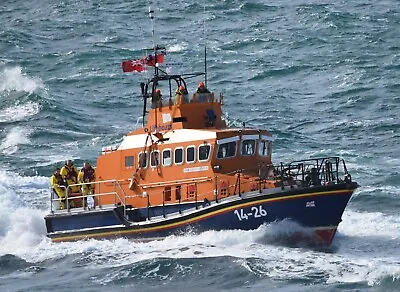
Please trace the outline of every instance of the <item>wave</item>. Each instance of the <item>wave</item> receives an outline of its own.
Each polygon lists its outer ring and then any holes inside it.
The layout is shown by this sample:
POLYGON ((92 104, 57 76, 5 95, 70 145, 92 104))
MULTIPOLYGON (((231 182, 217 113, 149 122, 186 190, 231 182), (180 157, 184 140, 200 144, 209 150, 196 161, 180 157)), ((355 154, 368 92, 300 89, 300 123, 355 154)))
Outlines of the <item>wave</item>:
POLYGON ((31 129, 27 128, 19 127, 15 127, 10 130, 6 135, 6 136, 2 141, 0 145, 0 152, 4 154, 5 155, 11 155, 18 151, 18 145, 25 144, 29 144, 30 142, 29 136, 31 133, 31 129))
MULTIPOLYGON (((0 124, 18 124, 30 120, 41 112, 42 108, 43 96, 46 96, 46 89, 41 80, 37 78, 33 78, 25 75, 22 71, 21 67, 17 66, 18 67, 7 67, 0 69, 0 97, 1 101, 0 110, 0 124)), ((0 146, 1 150, 14 146, 13 142, 18 134, 15 132, 23 132, 17 128, 11 131, 0 146)), ((6 127, 0 133, 6 130, 6 127)))
POLYGON ((29 101, 24 104, 13 105, 2 110, 0 110, 0 123, 5 122, 9 123, 10 122, 16 122, 25 120, 30 117, 37 115, 40 111, 41 107, 38 102, 29 101))
POLYGON ((6 92, 15 91, 32 93, 40 89, 44 89, 44 86, 42 82, 39 78, 34 78, 24 75, 20 66, 15 67, 7 68, 3 68, 0 72, 0 92, 8 91, 6 92))
POLYGON ((45 229, 43 217, 45 213, 43 210, 47 204, 50 205, 50 202, 46 200, 48 187, 48 178, 40 177, 23 177, 15 173, 11 173, 0 169, 0 255, 10 254, 19 255, 30 251, 30 249, 36 246, 44 239, 45 229), (35 208, 32 208, 32 205, 37 204, 41 201, 43 205, 39 205, 35 208), (39 206, 43 209, 38 209, 39 206))

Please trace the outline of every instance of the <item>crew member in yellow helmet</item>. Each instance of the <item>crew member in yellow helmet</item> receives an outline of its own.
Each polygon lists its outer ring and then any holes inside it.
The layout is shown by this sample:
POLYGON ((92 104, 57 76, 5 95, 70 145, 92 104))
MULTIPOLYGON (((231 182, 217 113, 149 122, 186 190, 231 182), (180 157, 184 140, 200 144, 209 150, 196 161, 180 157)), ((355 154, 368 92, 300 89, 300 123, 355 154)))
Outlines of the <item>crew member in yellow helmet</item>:
POLYGON ((66 196, 66 190, 61 186, 64 186, 64 181, 60 173, 60 168, 57 167, 54 172, 52 176, 50 178, 50 184, 52 188, 52 191, 56 194, 59 199, 59 205, 61 210, 65 209, 66 208, 66 204, 65 200, 66 196))

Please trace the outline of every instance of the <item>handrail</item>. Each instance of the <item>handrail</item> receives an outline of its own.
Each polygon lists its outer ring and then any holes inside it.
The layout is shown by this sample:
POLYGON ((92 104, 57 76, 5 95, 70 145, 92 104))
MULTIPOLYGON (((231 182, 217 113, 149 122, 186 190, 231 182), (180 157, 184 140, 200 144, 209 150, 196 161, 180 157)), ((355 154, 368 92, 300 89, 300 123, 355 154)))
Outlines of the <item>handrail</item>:
MULTIPOLYGON (((99 199, 97 200, 101 209, 101 196, 114 195, 114 205, 122 204, 124 218, 129 222, 127 211, 127 199, 146 196, 147 198, 147 219, 149 220, 154 216, 158 215, 167 216, 169 212, 165 212, 170 204, 177 204, 179 213, 182 214, 183 206, 188 203, 194 203, 193 208, 197 210, 200 204, 204 199, 203 204, 211 198, 214 202, 218 204, 220 199, 236 195, 241 197, 243 192, 250 192, 257 191, 261 194, 265 188, 274 187, 281 187, 282 191, 286 187, 304 187, 328 184, 348 183, 352 181, 347 169, 344 159, 337 157, 324 157, 311 159, 294 161, 287 164, 274 165, 270 164, 261 165, 253 168, 236 170, 229 173, 220 173, 212 177, 207 177, 193 178, 145 184, 140 186, 144 189, 167 186, 178 188, 179 185, 181 192, 179 197, 169 203, 165 199, 165 190, 153 190, 149 195, 146 191, 142 194, 128 195, 120 183, 127 180, 108 180, 76 184, 71 185, 67 187, 63 186, 58 186, 64 189, 67 204, 66 208, 70 212, 69 200, 82 199, 82 205, 85 209, 85 200, 86 196, 82 194, 75 196, 69 195, 69 191, 73 186, 95 185, 97 193, 91 195, 99 199), (100 193, 100 186, 106 183, 114 183, 113 191, 105 193, 100 193), (198 186, 203 183, 209 183, 213 185, 213 189, 199 194, 198 186), (183 190, 185 186, 194 184, 190 197, 183 197, 183 190), (159 198, 162 194, 162 205, 152 206, 151 201, 152 197, 159 198), (162 208, 162 213, 154 214, 158 212, 156 208, 162 208), (221 192, 222 188, 226 189, 226 192, 221 192), (224 182, 224 187, 220 183, 224 182)), ((58 197, 53 199, 52 197, 50 202, 61 201, 58 197)), ((51 212, 53 212, 53 204, 51 204, 51 212)))
MULTIPOLYGON (((83 194, 83 186, 88 185, 96 185, 99 191, 101 184, 110 183, 114 183, 114 191, 112 192, 103 193, 99 192, 95 194, 89 194, 92 196, 98 198, 108 195, 114 195, 114 203, 115 207, 119 203, 124 206, 124 215, 126 218, 126 199, 127 197, 125 192, 120 183, 125 180, 103 180, 101 181, 90 182, 84 183, 73 184, 66 186, 62 185, 58 185, 58 187, 64 190, 64 199, 66 202, 66 208, 69 212, 71 208, 70 205, 70 201, 78 199, 82 199, 82 206, 84 209, 86 204, 85 200, 89 195, 87 196, 83 194), (70 190, 76 186, 80 187, 81 192, 75 194, 79 195, 70 195, 70 190), (120 192, 124 195, 121 198, 120 192), (119 191, 116 190, 118 186, 119 191)), ((50 191, 51 195, 50 197, 51 201, 51 213, 54 213, 53 206, 53 202, 57 201, 58 203, 61 199, 55 191, 53 187, 50 187, 50 191), (57 198, 53 198, 54 192, 57 196, 57 198)), ((102 201, 99 199, 98 201, 99 203, 102 201)), ((100 209, 101 208, 101 204, 99 204, 100 209)))
POLYGON ((302 177, 301 181, 306 185, 319 185, 323 183, 340 183, 344 180, 351 181, 351 177, 348 172, 345 164, 344 159, 335 156, 333 157, 325 157, 303 160, 294 161, 290 163, 286 166, 280 168, 279 170, 282 175, 290 176, 298 179, 299 173, 295 174, 293 171, 297 169, 301 173, 302 177), (343 180, 340 177, 340 172, 343 172, 343 180))

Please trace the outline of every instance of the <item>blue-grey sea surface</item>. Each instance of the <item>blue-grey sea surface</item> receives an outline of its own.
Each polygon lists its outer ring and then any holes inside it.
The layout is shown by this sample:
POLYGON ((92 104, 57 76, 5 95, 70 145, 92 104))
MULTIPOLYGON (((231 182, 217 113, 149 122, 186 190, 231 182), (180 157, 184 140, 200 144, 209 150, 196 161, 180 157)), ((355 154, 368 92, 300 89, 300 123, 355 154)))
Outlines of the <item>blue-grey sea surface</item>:
MULTIPOLYGON (((92 0, 38 1, 4 0, 0 2, 0 291, 238 291, 400 291, 400 212, 400 4, 397 0, 305 1, 220 0, 194 1, 188 0, 154 1, 92 0), (153 47, 152 24, 147 14, 150 4, 155 12, 155 42, 167 48, 166 66, 172 73, 204 72, 204 46, 207 46, 207 86, 217 94, 223 93, 226 118, 230 125, 265 128, 275 135, 273 161, 277 163, 322 156, 342 156, 354 179, 361 185, 347 207, 332 246, 328 250, 281 244, 274 239, 291 230, 290 224, 271 224, 252 231, 215 231, 171 237, 155 242, 133 242, 125 239, 63 243, 51 243, 47 237, 43 218, 49 210, 49 177, 54 169, 70 157, 79 167, 85 159, 95 164, 102 147, 120 143, 124 135, 141 124, 142 102, 139 84, 151 76, 151 72, 123 74, 120 61, 144 57, 146 48, 153 47)), ((190 92, 196 89, 200 78, 187 79, 190 92)))

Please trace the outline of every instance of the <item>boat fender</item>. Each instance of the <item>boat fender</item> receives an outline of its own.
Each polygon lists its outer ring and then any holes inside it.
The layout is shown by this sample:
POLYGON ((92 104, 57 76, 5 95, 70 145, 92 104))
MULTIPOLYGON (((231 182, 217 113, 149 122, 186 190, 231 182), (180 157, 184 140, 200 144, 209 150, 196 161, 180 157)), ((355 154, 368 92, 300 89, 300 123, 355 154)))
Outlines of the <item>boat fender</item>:
POLYGON ((89 210, 94 209, 95 207, 94 197, 93 195, 89 195, 87 198, 87 206, 89 210))
POLYGON ((203 208, 211 205, 211 202, 206 198, 205 197, 202 206, 203 204, 203 208))
POLYGON ((51 193, 52 209, 55 210, 60 210, 61 208, 60 203, 61 203, 57 194, 56 195, 54 188, 51 193))

